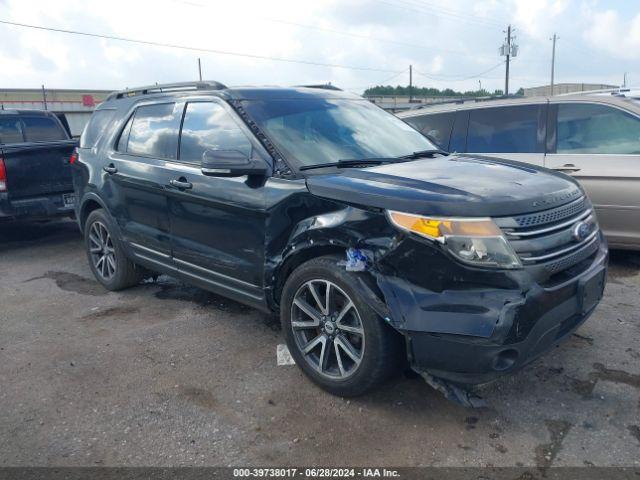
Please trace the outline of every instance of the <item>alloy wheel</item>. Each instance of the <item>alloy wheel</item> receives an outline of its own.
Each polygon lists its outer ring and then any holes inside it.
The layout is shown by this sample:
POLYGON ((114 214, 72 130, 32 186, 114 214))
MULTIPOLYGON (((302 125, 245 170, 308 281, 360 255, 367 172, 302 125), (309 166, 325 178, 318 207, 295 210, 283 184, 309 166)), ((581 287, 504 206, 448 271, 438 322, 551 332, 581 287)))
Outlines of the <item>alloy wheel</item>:
POLYGON ((89 233, 89 252, 95 269, 102 278, 107 281, 112 279, 116 272, 116 259, 114 246, 109 232, 104 224, 99 221, 95 221, 91 226, 89 233))
POLYGON ((365 335, 362 321, 353 301, 340 287, 328 280, 317 279, 305 282, 295 294, 291 309, 291 324, 296 344, 306 361, 321 375, 335 380, 347 378, 356 372, 362 361, 365 348, 365 335))

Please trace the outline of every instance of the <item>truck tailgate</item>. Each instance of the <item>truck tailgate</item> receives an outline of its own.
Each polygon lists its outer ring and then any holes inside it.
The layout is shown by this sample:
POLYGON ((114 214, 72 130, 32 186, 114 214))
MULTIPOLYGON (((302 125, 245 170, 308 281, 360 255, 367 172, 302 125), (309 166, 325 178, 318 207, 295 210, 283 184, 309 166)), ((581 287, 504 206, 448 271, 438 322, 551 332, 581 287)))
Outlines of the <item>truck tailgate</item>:
POLYGON ((77 142, 73 140, 32 143, 24 143, 12 145, 0 145, 0 152, 4 160, 6 172, 8 195, 10 199, 16 199, 62 192, 71 192, 73 188, 69 158, 77 142))

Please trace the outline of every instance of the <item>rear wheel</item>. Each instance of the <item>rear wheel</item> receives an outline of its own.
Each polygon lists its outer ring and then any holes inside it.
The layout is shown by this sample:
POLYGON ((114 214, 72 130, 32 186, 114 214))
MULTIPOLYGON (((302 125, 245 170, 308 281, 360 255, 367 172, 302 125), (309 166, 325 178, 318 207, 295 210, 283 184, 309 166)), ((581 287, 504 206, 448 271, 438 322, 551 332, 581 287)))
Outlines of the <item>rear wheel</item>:
POLYGON ((394 373, 404 358, 399 335, 384 323, 362 298, 357 287, 355 274, 336 267, 337 257, 329 256, 314 259, 300 266, 291 274, 284 287, 281 305, 281 321, 289 349, 296 362, 307 376, 317 384, 331 393, 343 396, 354 396, 362 394, 374 388, 394 373))
POLYGON ((103 209, 98 209, 91 212, 86 221, 84 232, 86 249, 90 267, 96 279, 108 290, 120 290, 138 284, 142 279, 144 274, 142 269, 138 267, 126 257, 121 242, 117 236, 109 218, 103 209))

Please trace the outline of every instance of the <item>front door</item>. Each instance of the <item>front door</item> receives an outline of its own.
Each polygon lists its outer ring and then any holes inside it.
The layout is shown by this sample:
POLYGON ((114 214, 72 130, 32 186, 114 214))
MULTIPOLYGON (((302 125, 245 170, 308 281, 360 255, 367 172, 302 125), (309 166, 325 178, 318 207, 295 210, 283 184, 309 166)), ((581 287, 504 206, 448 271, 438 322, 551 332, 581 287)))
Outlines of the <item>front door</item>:
POLYGON ((256 179, 245 176, 232 178, 203 175, 200 169, 203 154, 208 150, 236 150, 248 156, 266 161, 267 155, 226 103, 214 100, 187 102, 181 133, 178 161, 173 164, 173 177, 169 184, 169 213, 174 261, 181 274, 200 286, 254 305, 263 305, 265 224, 266 219, 264 178, 256 179))
POLYGON ((561 102, 551 106, 556 129, 555 144, 545 161, 547 167, 571 175, 579 181, 587 193, 595 209, 601 227, 613 247, 640 247, 640 119, 630 113, 609 105, 579 102, 561 102))

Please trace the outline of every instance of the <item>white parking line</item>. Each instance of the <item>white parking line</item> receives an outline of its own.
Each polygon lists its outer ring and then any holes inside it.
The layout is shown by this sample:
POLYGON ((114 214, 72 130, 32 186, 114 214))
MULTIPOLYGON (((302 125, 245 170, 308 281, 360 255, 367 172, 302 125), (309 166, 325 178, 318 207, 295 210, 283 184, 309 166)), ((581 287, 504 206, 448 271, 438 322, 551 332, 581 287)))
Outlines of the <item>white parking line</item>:
POLYGON ((286 344, 278 344, 276 349, 277 363, 278 366, 287 365, 295 365, 295 362, 290 353, 286 344))

